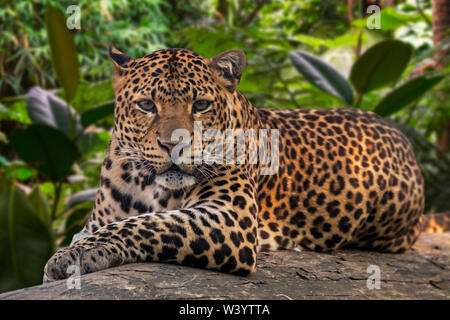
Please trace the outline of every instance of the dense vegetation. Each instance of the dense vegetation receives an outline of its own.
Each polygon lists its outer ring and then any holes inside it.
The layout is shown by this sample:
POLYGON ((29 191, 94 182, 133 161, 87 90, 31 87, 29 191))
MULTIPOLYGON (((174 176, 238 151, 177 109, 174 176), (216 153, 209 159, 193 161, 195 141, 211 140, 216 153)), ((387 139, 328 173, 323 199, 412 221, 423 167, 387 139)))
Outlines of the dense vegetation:
POLYGON ((111 44, 133 57, 139 57, 157 49, 169 47, 185 47, 208 58, 228 49, 237 48, 246 51, 248 64, 239 88, 256 107, 277 108, 329 108, 352 107, 375 111, 390 121, 407 134, 413 144, 426 181, 426 212, 448 211, 450 192, 450 159, 448 135, 450 128, 450 67, 445 49, 450 43, 447 36, 433 42, 431 0, 409 1, 382 1, 294 0, 290 1, 246 0, 193 0, 189 1, 139 0, 120 1, 82 0, 76 1, 81 13, 80 30, 66 29, 67 8, 73 1, 33 0, 29 1, 8 1, 0 10, 1 33, 0 46, 0 292, 39 283, 42 276, 42 267, 57 246, 69 244, 73 234, 79 231, 90 213, 94 193, 99 181, 100 169, 113 122, 113 92, 111 86, 112 67, 107 57, 107 46, 111 44), (365 6, 370 1, 385 5, 378 16, 366 15, 365 6), (374 20, 379 19, 380 29, 368 29, 374 20))

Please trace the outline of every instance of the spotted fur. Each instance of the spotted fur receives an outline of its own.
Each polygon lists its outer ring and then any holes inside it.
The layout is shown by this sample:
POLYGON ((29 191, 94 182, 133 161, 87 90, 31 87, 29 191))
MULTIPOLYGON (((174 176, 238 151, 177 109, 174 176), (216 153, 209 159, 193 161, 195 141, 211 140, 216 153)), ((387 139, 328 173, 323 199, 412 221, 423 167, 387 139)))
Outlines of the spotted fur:
POLYGON ((257 109, 236 89, 245 65, 245 55, 239 50, 227 51, 209 60, 185 49, 160 50, 135 60, 111 47, 110 56, 115 68, 113 84, 116 98, 115 123, 112 136, 102 168, 101 181, 91 216, 84 229, 68 248, 59 249, 46 265, 44 278, 48 281, 67 277, 67 266, 74 264, 81 265, 81 273, 91 272, 122 264, 143 261, 171 262, 246 276, 256 268, 256 252, 299 247, 317 251, 327 251, 351 247, 397 253, 408 249, 417 240, 424 203, 423 180, 410 144, 405 136, 374 113, 353 109, 337 109, 285 110, 257 109), (194 132, 194 121, 202 121, 203 129, 280 129, 279 170, 275 175, 259 175, 260 164, 220 165, 179 165, 175 170, 169 155, 172 148, 171 133, 179 127, 194 132), (203 99, 211 102, 209 108, 195 113, 195 102, 203 99))

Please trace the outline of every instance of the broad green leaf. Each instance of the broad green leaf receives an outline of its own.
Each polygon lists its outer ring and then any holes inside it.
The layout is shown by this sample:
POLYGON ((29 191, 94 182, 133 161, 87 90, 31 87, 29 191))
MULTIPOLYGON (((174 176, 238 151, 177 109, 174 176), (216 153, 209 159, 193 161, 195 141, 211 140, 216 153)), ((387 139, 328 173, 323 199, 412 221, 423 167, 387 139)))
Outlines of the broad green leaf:
POLYGON ((10 167, 6 172, 6 177, 10 178, 11 179, 19 179, 17 180, 23 181, 27 180, 33 176, 37 174, 37 172, 26 167, 10 167))
POLYGON ((69 101, 75 96, 76 90, 79 82, 80 74, 77 52, 72 32, 66 27, 66 18, 60 9, 48 3, 46 8, 45 19, 45 24, 51 51, 51 60, 60 84, 64 90, 66 100, 69 101))
MULTIPOLYGON (((367 18, 356 19, 352 21, 352 25, 359 28, 366 28, 368 25, 368 20, 379 19, 380 25, 381 30, 386 31, 391 30, 395 30, 405 25, 410 22, 416 22, 421 21, 422 18, 417 12, 414 8, 415 14, 405 14, 398 12, 396 8, 392 7, 387 7, 382 9, 379 13, 375 13, 366 17, 367 18)), ((431 21, 431 17, 427 14, 426 14, 430 19, 431 21)))
POLYGON ((80 117, 75 110, 66 103, 66 102, 55 95, 39 87, 34 87, 26 94, 26 105, 28 114, 33 123, 42 123, 56 128, 68 136, 70 137, 72 120, 75 126, 74 131, 75 135, 79 134, 82 130, 80 119, 80 117))
POLYGON ((48 177, 53 181, 59 181, 63 180, 71 168, 78 156, 78 150, 75 144, 62 133, 55 128, 42 124, 33 124, 23 129, 17 129, 13 132, 11 141, 14 149, 19 156, 25 161, 36 166, 38 171, 48 177))
POLYGON ((114 108, 115 104, 114 100, 111 100, 99 106, 87 110, 81 114, 81 122, 84 127, 86 127, 105 117, 114 113, 114 108))
POLYGON ((320 48, 321 46, 325 46, 326 39, 324 39, 308 35, 300 34, 298 34, 293 37, 295 40, 300 41, 315 48, 316 49, 320 48))
MULTIPOLYGON (((358 41, 359 34, 355 32, 348 32, 340 36, 333 38, 320 38, 308 35, 300 34, 291 37, 294 39, 309 45, 317 49, 323 46, 331 48, 335 47, 339 47, 352 45, 356 45, 358 41)), ((363 34, 362 37, 366 39, 366 35, 363 34)))
MULTIPOLYGON (((416 11, 412 14, 401 13, 397 8, 393 7, 386 7, 381 10, 381 12, 385 14, 393 17, 400 21, 401 21, 405 24, 409 22, 417 22, 422 20, 424 18, 416 11)), ((432 19, 432 18, 428 13, 424 13, 428 18, 432 19)), ((401 10, 404 11, 405 13, 405 10, 401 10)))
POLYGON ((396 9, 392 7, 385 7, 379 14, 380 24, 381 30, 385 31, 398 29, 400 27, 405 26, 409 22, 416 22, 421 19, 420 15, 403 14, 396 11, 396 9))
MULTIPOLYGON (((20 123, 27 124, 31 123, 31 122, 26 110, 26 104, 24 100, 20 98, 20 100, 13 102, 6 107, 4 104, 0 103, 0 120, 12 120, 20 123)), ((8 98, 2 98, 3 101, 7 102, 8 98)))
POLYGON ((379 13, 380 17, 379 16, 381 30, 386 31, 391 30, 395 30, 405 24, 402 20, 398 18, 394 15, 390 14, 383 10, 379 13))
POLYGON ((383 117, 393 114, 413 101, 417 99, 428 90, 431 88, 445 77, 440 75, 428 78, 425 76, 420 76, 413 79, 398 87, 393 90, 383 98, 373 111, 383 117))
POLYGON ((298 50, 299 51, 291 51, 290 56, 294 66, 308 81, 323 91, 338 98, 345 103, 349 105, 353 104, 354 95, 351 87, 347 80, 334 68, 316 57, 306 52, 298 50))
POLYGON ((36 285, 42 283, 43 271, 46 262, 52 254, 54 246, 52 235, 49 229, 37 216, 36 212, 24 193, 20 190, 16 189, 11 189, 7 192, 0 194, 0 292, 36 285))
POLYGON ((365 51, 353 65, 350 75, 350 80, 357 92, 363 94, 391 83, 398 79, 407 66, 412 54, 412 48, 410 45, 397 40, 385 40, 376 44, 365 51))

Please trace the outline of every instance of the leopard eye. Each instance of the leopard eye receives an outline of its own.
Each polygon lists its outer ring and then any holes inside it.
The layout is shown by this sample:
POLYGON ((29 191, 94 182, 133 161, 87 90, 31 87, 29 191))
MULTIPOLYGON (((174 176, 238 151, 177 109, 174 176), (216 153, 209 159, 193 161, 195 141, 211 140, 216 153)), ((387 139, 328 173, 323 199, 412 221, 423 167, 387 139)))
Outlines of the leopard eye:
POLYGON ((147 112, 156 113, 157 111, 156 107, 153 101, 148 99, 144 99, 137 101, 136 104, 141 110, 147 112))
POLYGON ((202 112, 208 109, 212 102, 208 100, 197 100, 193 105, 193 112, 198 112, 196 113, 202 112))

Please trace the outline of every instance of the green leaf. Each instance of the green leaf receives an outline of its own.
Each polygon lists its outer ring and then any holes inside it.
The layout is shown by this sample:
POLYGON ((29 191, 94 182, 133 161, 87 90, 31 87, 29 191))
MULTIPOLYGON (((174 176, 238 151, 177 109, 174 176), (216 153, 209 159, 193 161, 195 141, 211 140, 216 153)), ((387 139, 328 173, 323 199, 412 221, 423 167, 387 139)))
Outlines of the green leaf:
MULTIPOLYGON (((11 120, 16 121, 20 123, 27 124, 31 123, 30 119, 27 113, 25 100, 21 99, 20 100, 13 102, 6 107, 4 104, 0 103, 0 120, 11 120)), ((8 98, 2 98, 3 101, 7 102, 8 98)))
POLYGON ((298 50, 296 51, 291 51, 290 56, 294 66, 308 81, 323 91, 338 98, 345 103, 349 105, 353 104, 354 95, 351 86, 345 78, 334 68, 313 55, 303 51, 298 50))
POLYGON ((114 113, 115 100, 112 100, 98 106, 87 110, 81 114, 81 122, 84 127, 86 127, 91 124, 92 124, 105 117, 114 113))
POLYGON ((392 7, 386 7, 382 11, 378 13, 380 21, 381 30, 386 31, 391 30, 395 30, 405 25, 410 22, 418 21, 418 15, 414 15, 402 14, 396 11, 396 9, 392 7))
MULTIPOLYGON (((359 37, 359 33, 351 32, 347 32, 337 37, 331 38, 320 38, 308 35, 300 34, 291 37, 296 40, 302 42, 311 46, 318 50, 321 46, 330 47, 328 48, 340 47, 348 45, 356 45, 359 37)), ((365 38, 367 36, 363 35, 361 36, 365 38)))
POLYGON ((6 177, 13 179, 17 179, 21 181, 23 181, 27 180, 33 176, 34 175, 36 175, 36 172, 25 167, 14 168, 14 167, 6 171, 6 177))
POLYGON ((395 16, 387 13, 384 11, 382 11, 378 14, 380 15, 379 20, 380 18, 380 26, 383 31, 394 30, 395 30, 404 25, 406 24, 403 21, 399 19, 395 16))
POLYGON ((48 177, 53 181, 59 181, 63 180, 71 168, 73 164, 78 157, 78 150, 75 144, 66 136, 55 128, 42 124, 33 124, 23 129, 17 129, 13 132, 11 140, 14 149, 19 156, 28 163, 35 165, 38 171, 48 177))
POLYGON ((75 96, 76 90, 79 82, 80 74, 77 52, 72 32, 66 27, 66 18, 60 9, 48 3, 46 8, 45 17, 45 24, 51 51, 51 59, 59 82, 63 89, 64 89, 66 100, 69 101, 75 96))
MULTIPOLYGON (((410 22, 416 22, 421 21, 422 17, 417 13, 417 9, 414 9, 414 14, 405 14, 398 12, 398 9, 393 7, 387 7, 382 9, 379 13, 375 13, 366 17, 367 18, 356 19, 352 21, 352 26, 360 28, 366 28, 368 25, 368 20, 379 19, 380 23, 381 30, 384 31, 395 30, 405 25, 410 22)), ((405 10, 402 11, 406 12, 405 10)))
POLYGON ((36 285, 42 283, 43 271, 46 262, 52 255, 54 244, 50 229, 39 219, 31 204, 24 193, 20 190, 16 189, 11 189, 7 192, 0 194, 0 292, 36 285))
POLYGON ((412 54, 412 48, 410 45, 397 40, 386 40, 376 44, 365 51, 353 65, 350 75, 350 80, 358 93, 363 94, 391 83, 398 79, 407 66, 412 54))
POLYGON ((33 176, 33 171, 28 169, 29 168, 18 168, 17 171, 17 176, 19 180, 24 181, 28 179, 33 176))
POLYGON ((413 79, 398 87, 393 90, 383 98, 373 111, 381 116, 385 117, 394 113, 420 97, 423 94, 444 78, 444 76, 439 75, 431 77, 420 76, 413 79))
POLYGON ((66 135, 70 137, 72 122, 75 124, 75 135, 79 134, 82 130, 80 119, 80 117, 75 110, 66 103, 66 102, 55 95, 39 87, 32 87, 26 95, 26 105, 28 114, 33 123, 42 123, 57 128, 66 135))

